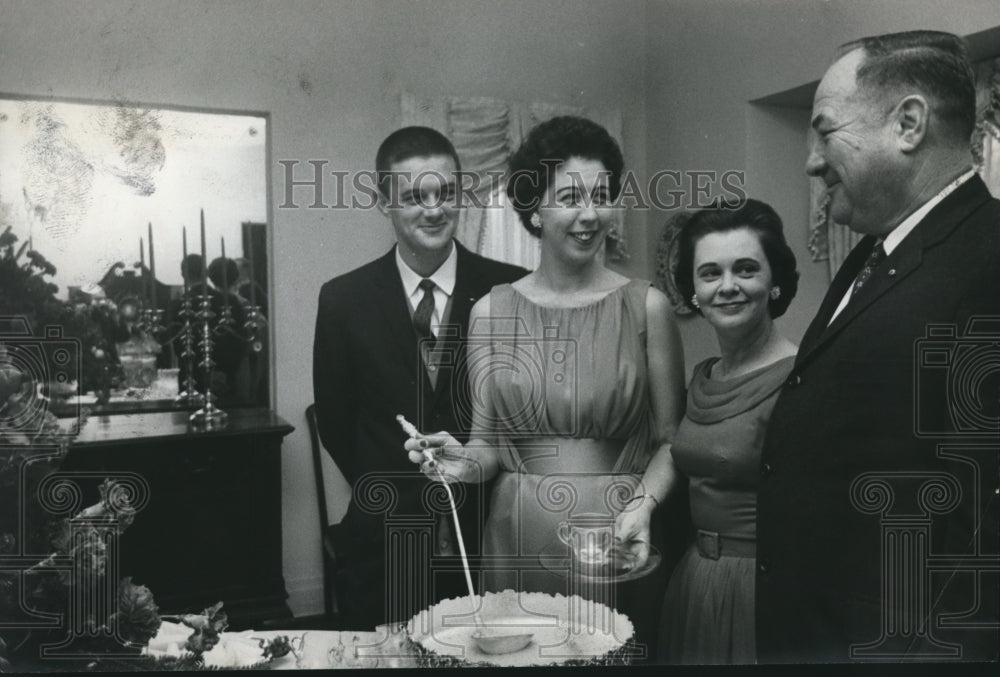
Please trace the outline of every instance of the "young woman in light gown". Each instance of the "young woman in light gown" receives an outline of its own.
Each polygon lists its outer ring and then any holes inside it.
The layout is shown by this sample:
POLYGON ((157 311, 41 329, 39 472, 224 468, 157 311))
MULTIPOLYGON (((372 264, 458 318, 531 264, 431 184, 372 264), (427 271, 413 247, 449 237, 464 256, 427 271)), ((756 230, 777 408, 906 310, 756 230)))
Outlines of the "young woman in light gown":
MULTIPOLYGON (((646 281, 628 279, 604 266, 603 251, 621 189, 623 162, 618 145, 602 127, 583 118, 559 117, 538 125, 511 159, 508 194, 526 229, 541 241, 540 267, 517 282, 496 287, 471 310, 468 355, 474 418, 472 438, 463 448, 447 432, 408 441, 412 461, 422 463, 421 445, 431 445, 441 469, 465 482, 494 481, 484 537, 484 589, 568 593, 567 576, 539 566, 539 554, 558 551, 557 530, 561 522, 583 514, 603 516, 612 522, 621 511, 648 509, 653 502, 638 480, 653 458, 669 462, 669 449, 682 406, 683 352, 668 299, 646 281)), ((598 593, 632 618, 639 642, 653 641, 659 608, 649 602, 663 593, 664 577, 654 575, 598 593)))

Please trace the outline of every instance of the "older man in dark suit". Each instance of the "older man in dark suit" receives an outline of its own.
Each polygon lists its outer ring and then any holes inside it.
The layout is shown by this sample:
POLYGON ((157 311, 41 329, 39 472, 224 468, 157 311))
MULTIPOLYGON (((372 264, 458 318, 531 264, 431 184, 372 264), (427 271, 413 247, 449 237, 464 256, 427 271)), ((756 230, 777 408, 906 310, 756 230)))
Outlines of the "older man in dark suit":
POLYGON ((801 344, 795 367, 775 407, 763 451, 758 509, 757 638, 760 662, 997 659, 998 641, 998 398, 1000 306, 1000 205, 973 170, 969 142, 976 110, 972 74, 962 41, 951 34, 917 31, 864 39, 845 45, 822 79, 815 96, 807 173, 827 183, 832 218, 866 236, 842 265, 801 344))
MULTIPOLYGON (((380 193, 378 207, 393 225, 397 243, 385 256, 325 283, 320 293, 314 347, 314 392, 321 440, 354 490, 345 518, 331 529, 339 558, 338 585, 344 627, 367 630, 380 623, 407 620, 411 614, 442 598, 467 594, 460 564, 430 570, 431 558, 443 563, 457 551, 443 505, 429 498, 435 487, 408 460, 403 446, 406 436, 394 417, 400 413, 423 431, 469 431, 472 407, 462 368, 469 313, 474 303, 496 285, 518 279, 528 271, 472 254, 454 240, 461 198, 455 184, 460 161, 451 143, 442 134, 425 127, 408 127, 391 134, 382 144, 375 159, 380 193)), ((459 488, 462 531, 472 554, 478 553, 478 538, 486 503, 477 486, 459 488)))

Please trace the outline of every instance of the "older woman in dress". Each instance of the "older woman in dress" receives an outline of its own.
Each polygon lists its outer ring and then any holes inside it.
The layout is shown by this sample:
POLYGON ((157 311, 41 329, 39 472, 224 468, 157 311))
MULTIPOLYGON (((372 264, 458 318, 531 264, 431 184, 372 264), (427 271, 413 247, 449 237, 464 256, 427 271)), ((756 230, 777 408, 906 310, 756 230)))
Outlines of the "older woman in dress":
MULTIPOLYGON (((615 201, 620 193, 623 161, 619 146, 601 126, 579 117, 558 117, 536 126, 511 160, 508 194, 526 230, 541 241, 540 267, 516 283, 497 286, 474 306, 470 320, 469 373, 475 397, 473 436, 463 448, 446 432, 408 441, 412 461, 422 463, 421 448, 434 447, 439 468, 464 481, 479 482, 495 478, 483 549, 492 568, 485 573, 485 589, 567 593, 567 576, 539 567, 539 554, 558 548, 557 527, 572 515, 587 514, 613 519, 633 497, 647 493, 635 488, 650 459, 668 451, 682 406, 683 355, 667 298, 646 281, 630 280, 604 266, 602 251, 614 221, 615 201)), ((647 638, 657 613, 634 619, 640 639, 647 638)))
MULTIPOLYGON (((798 274, 794 257, 783 236, 781 220, 770 206, 752 199, 734 207, 721 206, 696 212, 681 228, 675 281, 688 305, 704 317, 715 331, 721 354, 696 365, 689 387, 686 410, 671 449, 652 461, 643 479, 645 491, 662 501, 679 473, 688 479, 694 540, 672 574, 662 608, 659 657, 675 663, 755 663, 754 594, 756 490, 760 475, 759 462, 764 433, 779 390, 792 367, 797 347, 778 332, 773 320, 784 313, 797 290, 798 274)), ((653 502, 620 516, 619 533, 643 543, 647 538, 653 502)))

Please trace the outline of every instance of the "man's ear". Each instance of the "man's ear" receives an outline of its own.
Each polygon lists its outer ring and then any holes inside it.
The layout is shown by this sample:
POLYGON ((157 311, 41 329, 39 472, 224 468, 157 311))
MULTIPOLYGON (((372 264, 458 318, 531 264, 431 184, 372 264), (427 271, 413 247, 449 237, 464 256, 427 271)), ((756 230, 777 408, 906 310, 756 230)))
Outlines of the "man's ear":
POLYGON ((377 191, 376 196, 377 197, 376 204, 377 209, 381 212, 384 216, 389 217, 389 207, 387 199, 381 191, 377 191))
POLYGON ((926 98, 918 94, 913 94, 906 97, 899 102, 893 112, 894 118, 893 130, 901 151, 906 153, 915 151, 923 141, 927 133, 928 126, 931 110, 926 98))

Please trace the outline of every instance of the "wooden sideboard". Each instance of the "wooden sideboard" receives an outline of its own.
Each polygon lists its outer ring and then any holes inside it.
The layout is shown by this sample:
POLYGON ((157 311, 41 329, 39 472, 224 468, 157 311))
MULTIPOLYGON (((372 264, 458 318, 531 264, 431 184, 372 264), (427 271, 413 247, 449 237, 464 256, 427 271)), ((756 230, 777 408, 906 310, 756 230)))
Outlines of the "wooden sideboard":
POLYGON ((230 410, 228 426, 221 430, 194 433, 189 427, 186 412, 165 412, 91 417, 69 451, 61 469, 79 474, 81 484, 95 496, 102 476, 126 473, 142 478, 148 500, 126 532, 121 536, 119 576, 132 576, 133 582, 150 587, 162 613, 195 613, 221 600, 234 630, 290 618, 282 571, 281 494, 281 441, 294 428, 268 409, 230 410))

